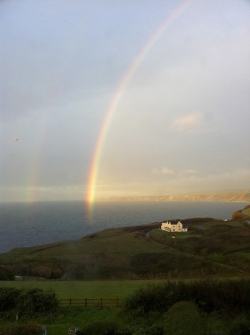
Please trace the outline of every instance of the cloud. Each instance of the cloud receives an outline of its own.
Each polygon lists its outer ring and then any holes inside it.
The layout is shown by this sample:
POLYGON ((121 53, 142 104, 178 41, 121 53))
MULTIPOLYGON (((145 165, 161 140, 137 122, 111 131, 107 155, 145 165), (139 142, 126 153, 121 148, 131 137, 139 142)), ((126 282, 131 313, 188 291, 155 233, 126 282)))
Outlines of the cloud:
POLYGON ((198 173, 198 171, 193 169, 188 169, 183 172, 185 174, 194 174, 198 173))
MULTIPOLYGON (((153 174, 170 175, 176 174, 177 173, 173 171, 173 170, 166 167, 161 167, 163 168, 154 168, 152 171, 153 174)), ((198 170, 192 169, 186 169, 188 170, 184 170, 181 174, 180 172, 180 175, 185 174, 189 175, 193 175, 198 173, 198 170)))
POLYGON ((159 169, 155 168, 153 168, 152 173, 155 174, 159 174, 160 173, 159 169))
POLYGON ((152 171, 153 174, 160 174, 165 175, 170 174, 174 174, 174 171, 168 168, 164 167, 160 169, 154 168, 152 171))
POLYGON ((243 189, 249 189, 250 185, 250 169, 239 169, 231 171, 216 174, 209 174, 205 176, 198 176, 194 174, 179 176, 177 178, 167 181, 167 186, 174 191, 174 190, 178 193, 194 191, 214 191, 219 190, 219 191, 243 189))
POLYGON ((170 169, 166 168, 162 168, 161 171, 162 174, 174 174, 174 171, 170 169))
POLYGON ((181 131, 191 129, 199 125, 201 120, 201 114, 197 112, 195 112, 188 115, 183 116, 175 118, 172 123, 170 128, 178 131, 181 131))
POLYGON ((123 183, 111 183, 103 188, 98 188, 96 195, 98 197, 121 196, 144 196, 180 194, 198 192, 221 192, 243 190, 249 189, 250 185, 249 183, 250 177, 250 169, 241 169, 215 174, 208 174, 203 176, 199 175, 202 171, 196 174, 179 174, 175 172, 169 175, 169 178, 161 178, 164 168, 155 168, 151 171, 156 174, 156 179, 152 180, 123 183))

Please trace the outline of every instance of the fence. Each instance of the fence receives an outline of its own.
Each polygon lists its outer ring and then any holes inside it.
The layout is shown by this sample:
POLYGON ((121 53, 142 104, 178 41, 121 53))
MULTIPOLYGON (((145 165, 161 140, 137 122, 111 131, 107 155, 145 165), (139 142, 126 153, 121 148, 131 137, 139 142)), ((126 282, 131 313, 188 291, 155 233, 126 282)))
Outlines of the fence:
POLYGON ((106 308, 115 308, 122 307, 123 305, 123 300, 118 298, 114 299, 92 298, 74 299, 71 298, 67 299, 60 299, 59 301, 60 305, 68 305, 72 306, 79 305, 87 308, 88 307, 106 308))

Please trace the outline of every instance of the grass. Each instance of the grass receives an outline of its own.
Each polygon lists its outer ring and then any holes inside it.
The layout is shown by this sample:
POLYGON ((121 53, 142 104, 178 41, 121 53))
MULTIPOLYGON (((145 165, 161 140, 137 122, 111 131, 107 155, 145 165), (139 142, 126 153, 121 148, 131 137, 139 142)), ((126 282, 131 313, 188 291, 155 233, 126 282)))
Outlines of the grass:
POLYGON ((47 333, 51 335, 56 335, 67 334, 68 328, 73 327, 77 327, 81 328, 85 325, 92 322, 99 320, 115 319, 118 311, 110 309, 82 309, 75 307, 67 307, 62 314, 58 315, 52 322, 46 325, 47 329, 47 333))
MULTIPOLYGON (((123 299, 135 292, 139 287, 145 287, 150 283, 154 283, 156 284, 162 282, 161 280, 150 281, 144 280, 137 280, 131 281, 125 280, 127 281, 0 281, 0 287, 8 287, 25 288, 38 287, 44 289, 52 289, 56 292, 58 299, 66 299, 70 298, 74 299, 79 298, 101 298, 118 298, 123 299)), ((106 308, 102 309, 96 308, 85 308, 78 306, 63 306, 58 315, 49 315, 45 317, 39 317, 34 319, 41 324, 46 325, 48 335, 59 335, 66 334, 69 327, 83 327, 84 325, 94 321, 105 320, 112 320, 117 319, 117 314, 119 313, 119 309, 114 308, 110 309, 106 308)), ((13 317, 13 321, 0 320, 0 329, 13 326, 16 324, 14 314, 13 317)))
MULTIPOLYGON (((141 280, 135 281, 130 281, 125 281, 43 281, 0 281, 0 287, 6 287, 27 288, 38 287, 45 290, 52 289, 56 292, 58 299, 65 299, 70 298, 74 299, 79 298, 98 298, 102 297, 123 299, 132 294, 136 290, 141 287, 145 287, 150 282, 141 280)), ((69 327, 82 327, 87 324, 95 321, 111 319, 111 320, 115 319, 119 309, 115 308, 106 308, 102 309, 98 308, 86 308, 79 306, 64 306, 60 308, 59 314, 51 314, 44 316, 35 317, 34 320, 43 325, 46 325, 48 335, 59 335, 66 334, 69 327)), ((0 329, 3 329, 7 327, 12 327, 16 325, 15 314, 13 314, 9 321, 4 320, 0 318, 0 329)), ((160 283, 160 280, 159 280, 154 283, 160 283)))
MULTIPOLYGON (((92 322, 99 320, 115 319, 118 312, 118 309, 85 309, 71 306, 62 308, 58 314, 54 315, 42 316, 34 318, 34 321, 46 326, 47 330, 47 334, 52 335, 58 335, 67 334, 68 328, 73 327, 77 327, 81 328, 85 325, 92 322)), ((17 322, 15 321, 15 317, 13 314, 13 321, 6 321, 0 319, 0 329, 9 328, 17 325, 17 322)), ((22 322, 19 319, 18 323, 22 322)))
POLYGON ((111 229, 94 234, 76 241, 68 241, 53 243, 46 245, 31 247, 14 249, 9 252, 0 255, 0 262, 5 263, 14 261, 31 260, 38 259, 43 260, 50 259, 64 261, 80 260, 83 254, 88 254, 96 255, 108 253, 127 255, 144 252, 157 252, 162 246, 152 240, 150 244, 148 239, 139 227, 137 231, 132 231, 120 228, 118 229, 111 229))
POLYGON ((38 287, 45 290, 50 288, 54 290, 57 295, 58 299, 66 299, 73 298, 71 299, 82 298, 116 298, 123 299, 130 295, 139 288, 147 286, 149 284, 155 284, 163 282, 163 280, 126 280, 122 281, 123 280, 119 281, 0 281, 0 287, 8 287, 25 288, 38 287))
MULTIPOLYGON (((225 253, 233 253, 250 249, 250 230, 248 226, 239 221, 226 221, 209 218, 194 218, 192 219, 184 219, 183 223, 189 227, 187 233, 169 233, 159 230, 160 223, 156 223, 134 227, 114 228, 95 233, 75 241, 67 241, 26 248, 14 249, 8 253, 0 255, 0 264, 9 266, 13 274, 34 277, 42 277, 47 279, 84 280, 84 283, 91 280, 127 280, 146 278, 150 279, 157 278, 183 278, 187 276, 215 275, 219 276, 227 271, 229 275, 249 272, 250 268, 243 257, 239 254, 237 264, 229 259, 222 257, 225 253), (208 259, 213 260, 214 254, 221 255, 215 257, 217 264, 207 263, 208 259), (219 266, 219 259, 223 259, 222 266, 219 266), (228 261, 229 266, 225 267, 228 261), (175 239, 171 238, 174 234, 175 239)), ((115 290, 111 290, 111 297, 121 297, 115 290)), ((97 291, 90 288, 86 292, 90 294, 97 291)))
MULTIPOLYGON (((9 287, 24 288, 38 287, 45 290, 51 288, 55 291, 59 299, 76 298, 82 298, 86 297, 93 298, 107 297, 112 298, 125 298, 141 287, 146 287, 149 283, 160 283, 160 280, 155 281, 147 281, 139 280, 137 281, 58 281, 26 281, 22 282, 16 281, 4 281, 0 282, 0 287, 9 287)), ((45 317, 36 318, 36 321, 44 325, 46 325, 48 334, 55 335, 67 334, 67 329, 71 327, 83 327, 84 325, 93 321, 116 319, 119 312, 117 309, 95 309, 89 308, 85 309, 78 306, 64 306, 58 315, 49 315, 45 317)), ((0 328, 10 327, 16 325, 14 314, 13 317, 13 321, 0 320, 0 328)))
POLYGON ((250 208, 247 208, 243 210, 242 209, 242 213, 249 216, 250 218, 250 208))
POLYGON ((234 254, 239 255, 249 260, 250 260, 250 250, 246 250, 241 252, 237 252, 234 254))
MULTIPOLYGON (((134 319, 128 318, 128 314, 124 310, 114 308, 110 309, 106 308, 102 309, 98 308, 86 308, 79 306, 63 306, 54 314, 40 315, 24 320, 15 321, 15 313, 10 314, 8 319, 0 319, 0 329, 14 326, 18 323, 32 320, 46 326, 48 335, 59 335, 66 334, 69 327, 77 327, 81 328, 92 322, 101 321, 113 321, 121 327, 128 325, 133 326, 138 329, 141 327, 146 330, 150 325, 158 322, 163 323, 167 322, 163 318, 165 314, 161 311, 149 314, 145 317, 136 318, 134 319)), ((4 282, 0 282, 0 286, 11 287, 39 287, 43 289, 53 288, 57 294, 59 298, 67 298, 70 296, 73 298, 80 298, 81 295, 87 295, 92 297, 98 294, 98 297, 114 294, 115 297, 118 294, 124 298, 133 293, 140 287, 146 288, 148 284, 157 284, 165 282, 164 280, 141 280, 139 281, 91 281, 93 282, 76 281, 72 282, 50 281, 4 282)), ((202 313, 200 316, 202 320, 209 328, 211 334, 228 334, 227 325, 232 321, 227 318, 223 319, 217 317, 217 314, 206 315, 202 313), (222 328, 225 329, 225 332, 220 332, 222 328)), ((177 316, 179 315, 181 322, 183 317, 178 311, 177 316)), ((148 288, 152 290, 152 285, 148 288)), ((193 323, 197 323, 195 319, 193 323)), ((155 294, 157 294, 157 289, 155 294)))

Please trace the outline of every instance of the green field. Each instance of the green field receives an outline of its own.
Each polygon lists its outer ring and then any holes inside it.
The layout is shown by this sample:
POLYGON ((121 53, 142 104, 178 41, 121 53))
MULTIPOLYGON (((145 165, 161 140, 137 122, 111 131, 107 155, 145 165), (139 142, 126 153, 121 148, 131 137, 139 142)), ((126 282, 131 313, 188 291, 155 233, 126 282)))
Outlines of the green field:
POLYGON ((58 299, 66 299, 73 298, 71 299, 84 298, 116 298, 123 299, 131 294, 140 287, 144 287, 150 284, 155 284, 163 282, 163 280, 128 280, 122 281, 123 280, 119 281, 0 281, 0 287, 6 287, 27 288, 38 287, 45 290, 48 289, 52 289, 56 292, 58 299))

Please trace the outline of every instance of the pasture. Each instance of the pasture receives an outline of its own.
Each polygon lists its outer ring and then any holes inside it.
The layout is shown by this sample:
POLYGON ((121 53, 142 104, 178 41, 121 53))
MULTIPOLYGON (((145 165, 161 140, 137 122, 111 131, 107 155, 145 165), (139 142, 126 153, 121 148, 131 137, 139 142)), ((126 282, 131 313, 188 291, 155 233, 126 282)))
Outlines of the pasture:
POLYGON ((156 284, 161 283, 165 280, 123 280, 119 281, 0 281, 0 287, 6 287, 27 288, 37 287, 45 290, 49 289, 53 289, 57 295, 58 299, 66 299, 73 298, 71 299, 86 298, 116 298, 123 299, 134 293, 138 289, 146 286, 150 284, 156 284))

